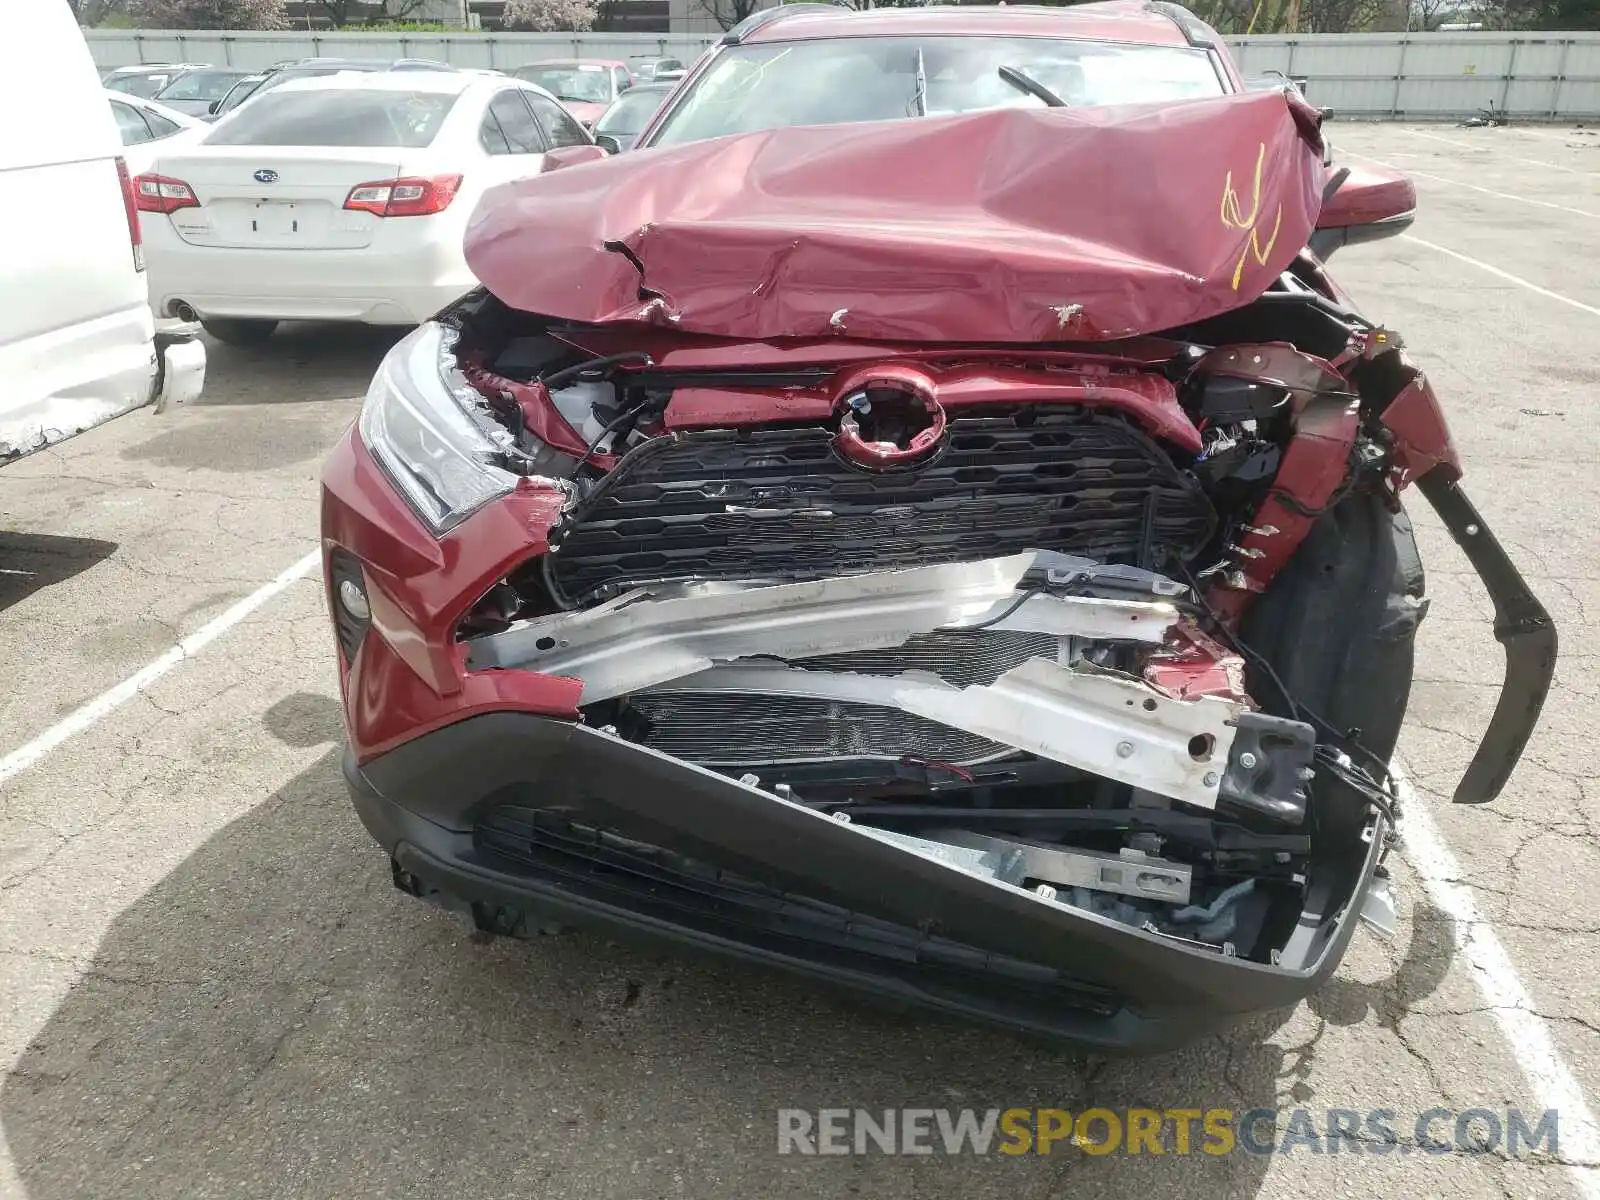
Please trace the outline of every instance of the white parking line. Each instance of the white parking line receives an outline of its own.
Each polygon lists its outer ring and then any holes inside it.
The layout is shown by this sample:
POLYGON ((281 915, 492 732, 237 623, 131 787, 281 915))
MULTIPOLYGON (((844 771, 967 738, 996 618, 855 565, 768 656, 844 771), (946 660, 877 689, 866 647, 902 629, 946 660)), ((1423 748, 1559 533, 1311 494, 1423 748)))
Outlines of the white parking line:
POLYGON ((262 587, 239 601, 186 637, 146 666, 80 707, 35 738, 0 760, 0 786, 37 763, 49 753, 73 737, 88 730, 100 720, 186 660, 313 570, 320 560, 320 551, 312 551, 262 587))
POLYGON ((1581 1087, 1551 1039, 1546 1021, 1537 1013, 1531 995, 1520 980, 1502 943, 1481 915, 1470 887, 1462 882, 1463 870, 1443 840, 1426 806, 1416 796, 1406 777, 1396 769, 1397 791, 1402 802, 1402 849, 1434 905, 1451 918, 1455 954, 1471 968, 1471 976, 1528 1084, 1538 1107, 1557 1110, 1559 1152, 1578 1194, 1586 1200, 1600 1200, 1600 1128, 1581 1087))
POLYGON ((1408 175, 1478 192, 1517 203, 1542 207, 1600 220, 1600 213, 1504 192, 1465 182, 1436 175, 1407 166, 1397 165, 1362 153, 1341 148, 1339 153, 1364 160, 1383 167, 1402 172, 1408 175))
POLYGON ((1520 135, 1529 135, 1548 140, 1555 140, 1576 148, 1600 147, 1600 141, 1596 140, 1592 132, 1572 129, 1561 131, 1550 129, 1537 129, 1524 125, 1518 125, 1515 131, 1520 135))
MULTIPOLYGON (((1482 150, 1490 148, 1482 143, 1476 144, 1445 137, 1412 128, 1402 128, 1403 132, 1456 147, 1471 150, 1482 150)), ((1597 173, 1544 160, 1512 155, 1506 155, 1513 161, 1520 162, 1579 175, 1590 176, 1597 173)))
POLYGON ((1401 234, 1399 239, 1420 245, 1468 264, 1533 292, 1593 315, 1600 317, 1600 309, 1548 289, 1482 261, 1410 234, 1401 234))

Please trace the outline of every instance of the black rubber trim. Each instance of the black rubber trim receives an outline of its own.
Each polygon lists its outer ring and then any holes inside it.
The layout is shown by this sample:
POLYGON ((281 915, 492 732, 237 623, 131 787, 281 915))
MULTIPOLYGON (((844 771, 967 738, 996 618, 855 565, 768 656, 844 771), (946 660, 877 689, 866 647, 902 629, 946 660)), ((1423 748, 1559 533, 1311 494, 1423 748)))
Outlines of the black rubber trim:
POLYGON ((1207 48, 1215 46, 1213 32, 1191 11, 1181 4, 1164 0, 1151 0, 1145 6, 1146 11, 1166 16, 1176 25, 1190 46, 1207 48))
POLYGON ((1554 674, 1558 653, 1558 634, 1550 615, 1532 592, 1459 483, 1459 473, 1446 465, 1437 466, 1417 479, 1417 486, 1465 553, 1488 592, 1495 611, 1494 635, 1505 649, 1506 668, 1497 706, 1478 748, 1453 796, 1455 803, 1476 804, 1493 801, 1503 789, 1535 729, 1554 674))
POLYGON ((809 12, 828 12, 843 9, 849 12, 849 5, 839 2, 791 2, 757 10, 725 33, 720 40, 720 44, 726 46, 739 45, 756 30, 775 21, 800 13, 809 12))

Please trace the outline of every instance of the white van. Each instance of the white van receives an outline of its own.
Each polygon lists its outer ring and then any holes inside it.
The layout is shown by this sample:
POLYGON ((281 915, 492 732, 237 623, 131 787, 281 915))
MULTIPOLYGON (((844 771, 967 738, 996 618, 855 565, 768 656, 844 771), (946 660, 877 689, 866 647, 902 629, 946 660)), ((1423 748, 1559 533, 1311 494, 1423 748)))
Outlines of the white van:
POLYGON ((0 111, 11 114, 0 133, 0 464, 18 458, 150 402, 176 403, 198 397, 204 380, 205 352, 192 327, 164 323, 159 337, 148 302, 138 215, 116 125, 84 38, 63 0, 21 0, 6 6, 9 36, 27 52, 11 55, 0 77, 0 111))

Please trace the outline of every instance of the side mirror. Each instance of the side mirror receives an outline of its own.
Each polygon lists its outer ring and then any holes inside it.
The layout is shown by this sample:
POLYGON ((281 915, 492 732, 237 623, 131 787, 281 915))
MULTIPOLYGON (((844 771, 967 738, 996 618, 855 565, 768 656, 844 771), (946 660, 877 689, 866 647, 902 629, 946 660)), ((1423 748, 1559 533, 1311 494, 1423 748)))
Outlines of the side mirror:
POLYGON ((217 113, 221 103, 221 99, 220 98, 209 103, 207 107, 207 113, 210 115, 214 115, 217 113))
POLYGON ((620 154, 623 150, 620 141, 611 134, 595 134, 595 144, 606 151, 608 155, 620 154))
POLYGON ((601 160, 607 157, 607 151, 598 144, 583 144, 558 147, 544 153, 540 174, 563 168, 601 160))
POLYGON ((1325 262, 1337 249, 1347 245, 1374 241, 1397 235, 1410 227, 1415 218, 1416 196, 1415 186, 1409 178, 1389 171, 1362 168, 1342 167, 1329 181, 1333 193, 1325 199, 1309 244, 1310 250, 1325 262))

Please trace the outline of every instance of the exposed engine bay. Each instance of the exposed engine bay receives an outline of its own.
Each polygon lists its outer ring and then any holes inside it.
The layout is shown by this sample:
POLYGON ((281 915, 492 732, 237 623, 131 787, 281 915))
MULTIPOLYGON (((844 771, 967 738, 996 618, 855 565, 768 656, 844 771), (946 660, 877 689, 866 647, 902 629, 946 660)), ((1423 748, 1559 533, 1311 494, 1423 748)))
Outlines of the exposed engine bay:
MULTIPOLYGON (((470 669, 520 668, 581 681, 583 722, 614 737, 720 773, 925 857, 1153 933, 1258 962, 1281 962, 1310 908, 1343 904, 1373 837, 1392 839, 1396 812, 1384 765, 1403 709, 1383 715, 1373 742, 1320 716, 1240 634, 1316 521, 1355 494, 1393 511, 1398 488, 1451 451, 1407 439, 1405 395, 1421 380, 1393 337, 1335 300, 1312 260, 1303 257, 1256 303, 1193 328, 1113 344, 979 350, 827 343, 742 348, 735 363, 713 339, 576 326, 520 313, 481 293, 450 314, 456 367, 511 470, 567 492, 547 549, 494 586, 460 624, 470 669)), ((1425 608, 1419 572, 1395 611, 1406 645, 1425 608)), ((1380 918, 1388 899, 1380 880, 1365 903, 1380 918)))

